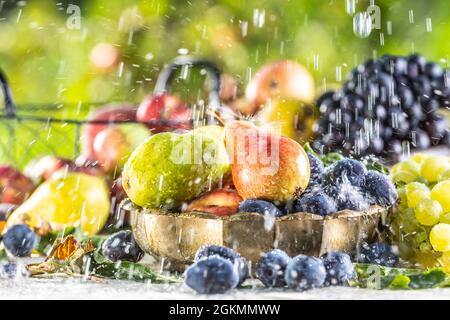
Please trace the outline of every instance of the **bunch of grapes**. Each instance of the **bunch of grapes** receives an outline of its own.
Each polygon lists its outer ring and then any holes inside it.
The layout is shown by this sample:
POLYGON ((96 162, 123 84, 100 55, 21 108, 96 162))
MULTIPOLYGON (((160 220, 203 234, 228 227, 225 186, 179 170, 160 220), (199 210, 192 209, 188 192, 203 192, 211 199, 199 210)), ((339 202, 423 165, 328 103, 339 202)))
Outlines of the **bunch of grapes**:
POLYGON ((391 220, 390 229, 393 241, 398 245, 401 256, 406 260, 413 261, 427 267, 439 265, 450 271, 450 158, 441 156, 429 156, 421 154, 416 154, 409 159, 395 165, 392 169, 392 178, 398 186, 399 202, 397 209, 391 220))
POLYGON ((323 152, 340 151, 344 154, 351 154, 355 157, 360 157, 371 154, 394 160, 403 152, 407 152, 411 149, 425 149, 432 145, 450 145, 450 135, 446 119, 436 112, 441 108, 450 108, 450 72, 443 70, 439 64, 427 61, 422 55, 414 54, 407 57, 386 55, 378 60, 369 60, 353 70, 340 91, 324 93, 317 101, 320 111, 320 118, 315 129, 315 148, 323 152))

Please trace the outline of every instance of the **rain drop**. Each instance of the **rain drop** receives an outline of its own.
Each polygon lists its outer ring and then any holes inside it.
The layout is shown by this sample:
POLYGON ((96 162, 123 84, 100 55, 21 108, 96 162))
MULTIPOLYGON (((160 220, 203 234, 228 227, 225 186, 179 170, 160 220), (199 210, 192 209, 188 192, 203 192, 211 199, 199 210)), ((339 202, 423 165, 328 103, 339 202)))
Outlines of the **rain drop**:
POLYGON ((356 36, 360 37, 361 38, 367 38, 370 34, 372 30, 372 20, 370 16, 367 12, 361 12, 357 14, 356 14, 353 19, 353 30, 356 36))

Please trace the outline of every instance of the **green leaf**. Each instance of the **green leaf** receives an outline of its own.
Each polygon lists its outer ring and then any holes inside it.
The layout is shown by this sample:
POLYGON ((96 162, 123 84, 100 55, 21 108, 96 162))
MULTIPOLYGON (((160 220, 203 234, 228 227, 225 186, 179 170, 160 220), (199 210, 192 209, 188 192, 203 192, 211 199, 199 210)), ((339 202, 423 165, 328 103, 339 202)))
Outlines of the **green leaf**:
POLYGON ((377 171, 386 175, 390 174, 389 173, 389 169, 384 165, 377 159, 376 158, 372 158, 370 159, 365 161, 366 166, 368 170, 372 170, 377 171))
POLYGON ((399 274, 401 275, 399 275, 396 276, 390 281, 389 288, 396 289, 408 289, 411 280, 408 276, 399 274))
POLYGON ((109 260, 97 251, 95 251, 91 256, 90 272, 96 275, 111 279, 123 280, 146 281, 150 281, 153 283, 173 283, 180 282, 180 280, 173 277, 166 277, 155 272, 148 267, 142 264, 127 261, 113 262, 109 260))
POLYGON ((445 287, 450 285, 448 274, 440 268, 426 270, 403 268, 394 268, 368 264, 354 264, 356 274, 356 278, 349 282, 351 286, 364 288, 387 289, 423 289, 441 287, 445 287))
POLYGON ((0 261, 4 261, 8 260, 8 257, 6 252, 5 249, 1 249, 0 252, 0 261))
POLYGON ((305 143, 303 147, 306 153, 311 154, 315 156, 318 156, 316 152, 314 151, 309 142, 305 143))
POLYGON ((340 154, 335 152, 331 153, 329 153, 325 155, 321 155, 319 158, 321 159, 325 166, 331 165, 332 164, 344 158, 345 157, 340 154))

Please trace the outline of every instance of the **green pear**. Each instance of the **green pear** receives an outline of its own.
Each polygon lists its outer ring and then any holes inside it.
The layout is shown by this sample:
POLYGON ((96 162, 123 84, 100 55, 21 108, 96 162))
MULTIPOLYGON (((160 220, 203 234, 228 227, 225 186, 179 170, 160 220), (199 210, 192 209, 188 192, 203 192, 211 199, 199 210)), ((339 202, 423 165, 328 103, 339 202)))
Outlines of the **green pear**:
POLYGON ((161 133, 151 136, 133 152, 125 165, 123 173, 123 183, 124 189, 132 202, 142 207, 171 209, 178 208, 185 202, 191 200, 220 182, 222 178, 230 174, 230 165, 224 142, 217 138, 206 130, 200 132, 194 131, 182 134, 169 132, 161 133))

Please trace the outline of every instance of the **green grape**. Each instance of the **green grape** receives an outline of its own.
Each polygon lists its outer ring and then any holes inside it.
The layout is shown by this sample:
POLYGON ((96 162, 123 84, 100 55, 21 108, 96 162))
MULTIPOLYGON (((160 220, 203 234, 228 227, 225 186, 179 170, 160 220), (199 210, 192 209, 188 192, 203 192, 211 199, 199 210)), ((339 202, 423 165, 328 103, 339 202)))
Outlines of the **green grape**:
POLYGON ((417 182, 413 182, 406 185, 405 190, 406 195, 407 199, 407 203, 409 208, 413 208, 417 206, 419 202, 423 199, 426 199, 430 197, 430 190, 425 184, 417 182))
POLYGON ((442 255, 439 259, 439 261, 442 267, 446 272, 450 273, 450 251, 442 254, 442 255))
POLYGON ((434 182, 438 181, 440 176, 446 171, 450 169, 450 165, 446 157, 438 156, 434 156, 426 159, 423 163, 421 167, 421 176, 425 178, 430 182, 434 182))
POLYGON ((443 213, 442 207, 438 201, 429 199, 422 199, 414 209, 417 221, 423 225, 428 226, 432 226, 439 222, 440 215, 443 213))
POLYGON ((412 160, 408 160, 401 162, 393 166, 392 171, 392 180, 396 183, 402 182, 407 183, 409 183, 415 181, 420 175, 420 168, 419 164, 412 160))
POLYGON ((447 224, 442 223, 435 225, 432 229, 429 236, 431 245, 432 245, 434 250, 436 251, 445 252, 450 251, 450 224, 447 224))
POLYGON ((406 191, 404 187, 402 187, 397 189, 398 199, 398 210, 401 211, 406 210, 408 207, 407 202, 406 191))
POLYGON ((420 166, 422 165, 424 161, 430 157, 430 155, 425 154, 421 153, 417 153, 410 157, 410 161, 411 160, 415 162, 420 166))
POLYGON ((423 253, 428 253, 432 251, 432 249, 431 245, 427 242, 422 242, 419 246, 419 250, 423 253))
POLYGON ((442 214, 440 218, 440 222, 443 223, 445 223, 450 224, 450 212, 448 213, 442 214))
POLYGON ((442 207, 444 212, 450 212, 450 180, 446 180, 438 183, 434 186, 431 192, 431 198, 439 202, 440 203, 442 207))
POLYGON ((450 178, 450 170, 448 170, 446 171, 440 175, 439 180, 440 181, 449 180, 450 178))

